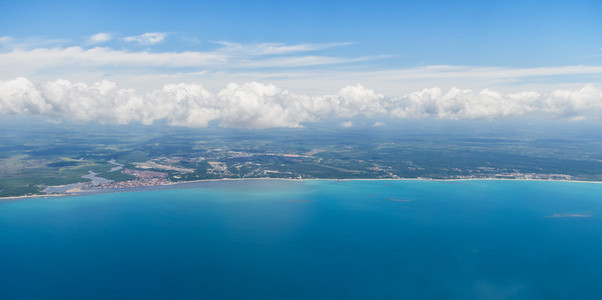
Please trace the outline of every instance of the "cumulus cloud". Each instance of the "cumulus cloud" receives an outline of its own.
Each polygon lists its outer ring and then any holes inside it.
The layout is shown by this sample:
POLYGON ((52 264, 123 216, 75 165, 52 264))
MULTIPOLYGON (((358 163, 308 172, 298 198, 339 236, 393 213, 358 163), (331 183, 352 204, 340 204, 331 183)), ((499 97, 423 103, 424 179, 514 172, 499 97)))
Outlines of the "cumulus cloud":
POLYGON ((234 83, 230 84, 224 89, 219 92, 217 96, 222 108, 222 126, 231 127, 267 128, 272 127, 300 127, 300 123, 311 119, 306 111, 302 108, 294 95, 291 95, 286 91, 281 90, 272 85, 264 85, 253 82, 240 86, 234 83))
POLYGON ((134 36, 130 36, 123 38, 124 41, 129 42, 135 42, 144 45, 149 45, 156 44, 162 42, 165 38, 166 35, 163 33, 158 33, 154 32, 156 33, 145 33, 140 35, 134 36))
POLYGON ((52 105, 47 102, 42 96, 39 90, 28 80, 24 78, 16 78, 18 79, 7 81, 0 81, 0 114, 28 114, 39 115, 51 113, 52 109, 52 105))
MULTIPOLYGON (((346 86, 337 93, 329 95, 308 95, 298 94, 270 85, 252 82, 240 85, 232 83, 214 94, 198 84, 169 84, 155 90, 142 92, 129 88, 122 88, 110 81, 102 81, 91 84, 79 83, 63 80, 48 81, 35 84, 24 77, 0 82, 0 115, 17 114, 42 116, 54 120, 68 119, 77 122, 97 121, 103 123, 126 124, 133 122, 151 124, 156 121, 163 120, 174 126, 207 127, 212 120, 221 126, 244 128, 302 127, 304 123, 315 122, 330 119, 348 119, 338 125, 342 127, 353 127, 354 117, 416 119, 420 118, 486 120, 535 115, 574 120, 591 119, 598 120, 602 118, 602 93, 590 84, 578 90, 558 90, 548 93, 526 92, 506 94, 487 89, 479 91, 454 88, 444 91, 438 88, 425 89, 407 94, 401 97, 387 97, 361 85, 346 86)), ((384 126, 383 122, 377 121, 372 126, 384 126)))
POLYGON ((374 122, 372 126, 373 127, 383 127, 387 125, 383 122, 377 121, 378 122, 374 122))
POLYGON ((538 103, 535 101, 541 99, 541 95, 534 92, 528 92, 516 94, 503 95, 497 92, 487 89, 477 92, 470 90, 462 90, 457 88, 453 88, 444 93, 438 88, 433 88, 411 93, 409 95, 391 100, 389 104, 391 115, 398 118, 408 118, 435 117, 441 119, 493 119, 512 116, 519 116, 530 112, 537 109, 538 103))
POLYGON ((99 33, 89 37, 89 39, 88 39, 90 43, 95 44, 103 43, 111 40, 112 39, 112 35, 108 33, 99 33))

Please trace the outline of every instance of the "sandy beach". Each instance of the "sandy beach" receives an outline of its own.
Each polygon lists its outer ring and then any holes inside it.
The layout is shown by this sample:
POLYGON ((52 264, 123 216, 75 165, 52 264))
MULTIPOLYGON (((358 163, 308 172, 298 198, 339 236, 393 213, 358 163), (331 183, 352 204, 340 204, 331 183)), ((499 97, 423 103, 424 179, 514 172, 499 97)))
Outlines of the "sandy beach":
POLYGON ((204 183, 232 182, 239 181, 288 181, 293 182, 316 181, 408 181, 432 181, 449 182, 472 181, 511 181, 556 182, 581 183, 587 183, 600 184, 602 181, 565 180, 541 179, 520 179, 498 178, 474 178, 444 179, 420 178, 384 178, 380 179, 376 178, 357 178, 351 179, 329 178, 300 179, 290 178, 221 178, 219 179, 205 179, 181 182, 174 182, 167 184, 140 187, 124 188, 103 188, 73 189, 77 191, 65 193, 32 195, 20 196, 0 197, 0 202, 5 201, 13 201, 29 199, 52 197, 63 197, 93 194, 142 191, 158 190, 196 187, 204 183))

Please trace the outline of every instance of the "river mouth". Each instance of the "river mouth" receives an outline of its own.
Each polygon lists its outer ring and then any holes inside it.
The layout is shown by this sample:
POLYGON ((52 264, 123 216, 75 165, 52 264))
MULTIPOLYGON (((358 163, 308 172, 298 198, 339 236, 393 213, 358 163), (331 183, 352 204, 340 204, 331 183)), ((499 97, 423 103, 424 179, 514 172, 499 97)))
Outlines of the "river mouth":
MULTIPOLYGON (((114 182, 112 180, 96 176, 99 174, 89 169, 88 174, 81 176, 81 178, 88 179, 91 181, 89 182, 79 182, 70 184, 54 186, 48 186, 41 191, 48 194, 63 194, 78 191, 86 186, 97 186, 101 184, 114 182)), ((122 168, 123 165, 112 168, 111 170, 115 169, 118 170, 122 168)))

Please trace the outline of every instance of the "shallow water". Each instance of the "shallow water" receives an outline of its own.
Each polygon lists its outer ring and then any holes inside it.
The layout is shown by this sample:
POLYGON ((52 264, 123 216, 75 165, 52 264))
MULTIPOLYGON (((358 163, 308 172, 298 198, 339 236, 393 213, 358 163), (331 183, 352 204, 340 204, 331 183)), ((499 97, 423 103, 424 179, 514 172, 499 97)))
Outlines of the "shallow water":
POLYGON ((102 299, 111 298, 134 299, 237 299, 344 298, 367 299, 432 298, 455 299, 598 299, 602 297, 599 281, 602 273, 602 184, 582 183, 518 181, 285 181, 256 180, 207 182, 188 189, 171 189, 4 202, 0 206, 0 299, 102 299))
MULTIPOLYGON (((57 193, 60 194, 68 193, 68 191, 79 188, 82 188, 87 184, 83 182, 79 182, 77 183, 70 184, 55 186, 49 186, 44 189, 43 192, 49 194, 57 193)), ((96 176, 96 175, 100 174, 89 170, 87 175, 80 176, 83 178, 91 180, 89 183, 93 185, 98 185, 100 184, 113 182, 113 180, 108 179, 96 176)))

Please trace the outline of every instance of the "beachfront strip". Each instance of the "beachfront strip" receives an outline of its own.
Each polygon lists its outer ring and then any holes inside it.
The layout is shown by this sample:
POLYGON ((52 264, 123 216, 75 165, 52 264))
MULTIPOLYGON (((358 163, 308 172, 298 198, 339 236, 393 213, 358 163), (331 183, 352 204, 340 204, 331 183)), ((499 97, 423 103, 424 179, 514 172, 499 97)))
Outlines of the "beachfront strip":
MULTIPOLYGON (((86 183, 82 189, 88 189, 92 188, 101 189, 130 188, 155 186, 172 184, 182 182, 186 182, 186 180, 177 180, 182 177, 178 175, 172 176, 175 180, 170 179, 167 172, 131 169, 128 168, 121 171, 122 174, 130 175, 136 178, 132 180, 122 181, 115 181, 99 183, 86 183)), ((435 179, 418 177, 417 179, 438 180, 479 180, 488 179, 497 180, 501 179, 520 180, 572 180, 572 176, 565 174, 541 174, 531 173, 525 174, 518 172, 507 173, 483 174, 468 176, 453 176, 435 179)), ((209 162, 215 174, 223 175, 216 179, 244 179, 237 177, 228 177, 227 166, 224 162, 209 162)), ((153 166, 177 171, 181 173, 190 173, 190 171, 174 166, 155 164, 157 163, 146 163, 153 166)), ((393 173, 388 173, 388 178, 384 176, 377 178, 356 178, 359 179, 411 179, 409 178, 401 178, 393 173)), ((282 179, 304 179, 297 177, 276 177, 282 179)), ((244 177, 248 179, 272 178, 268 176, 266 177, 244 177)), ((278 174, 278 172, 271 172, 268 170, 262 174, 268 175, 271 174, 278 174)), ((340 179, 338 178, 303 178, 306 179, 340 179)), ((179 162, 169 159, 174 163, 179 162)), ((382 170, 376 167, 375 169, 382 170)))

